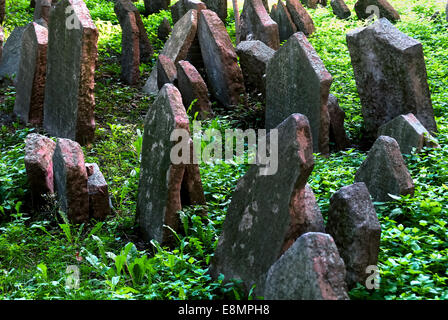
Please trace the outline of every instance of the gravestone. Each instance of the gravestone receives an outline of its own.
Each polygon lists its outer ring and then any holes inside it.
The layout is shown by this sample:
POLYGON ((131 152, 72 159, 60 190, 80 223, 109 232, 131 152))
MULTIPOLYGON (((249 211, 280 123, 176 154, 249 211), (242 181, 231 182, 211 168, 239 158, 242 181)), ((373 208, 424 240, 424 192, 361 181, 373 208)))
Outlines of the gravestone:
POLYGON ((311 35, 315 31, 315 27, 312 19, 306 10, 298 0, 286 0, 286 6, 290 15, 292 20, 296 26, 298 31, 303 32, 306 36, 311 35))
POLYGON ((17 74, 19 67, 21 52, 22 36, 27 26, 21 27, 16 27, 13 31, 9 36, 3 48, 2 57, 0 64, 0 81, 6 78, 14 80, 13 81, 15 85, 17 82, 17 74))
POLYGON ((26 123, 30 123, 34 125, 41 126, 43 121, 43 116, 44 98, 46 79, 47 52, 48 38, 48 30, 44 27, 35 22, 31 22, 26 28, 22 37, 22 42, 21 57, 17 79, 16 98, 14 108, 14 113, 19 116, 22 121, 26 123))
POLYGON ((301 3, 309 8, 313 8, 313 9, 317 8, 317 4, 321 1, 319 0, 301 0, 301 3))
POLYGON ((333 195, 330 200, 330 207, 328 212, 327 231, 333 238, 338 248, 340 255, 344 261, 346 269, 346 282, 349 289, 355 287, 357 282, 364 285, 366 280, 369 275, 366 271, 368 266, 377 266, 381 233, 381 227, 373 204, 371 200, 369 192, 365 184, 361 182, 346 186, 342 188, 333 195))
POLYGON ((171 26, 167 18, 165 16, 161 24, 159 25, 158 30, 158 38, 163 42, 165 42, 168 38, 172 30, 171 26))
POLYGON ((52 4, 52 0, 37 0, 36 3, 34 13, 34 18, 33 16, 34 21, 36 21, 42 18, 43 19, 48 23, 49 17, 50 12, 52 4))
POLYGON ((344 280, 345 276, 345 270, 344 263, 339 254, 336 246, 331 236, 327 234, 314 232, 309 232, 298 238, 295 242, 270 268, 266 278, 264 298, 268 300, 348 300, 347 287, 344 280))
POLYGON ((193 9, 197 11, 198 13, 202 10, 208 9, 207 8, 207 7, 202 1, 198 0, 178 0, 174 5, 170 7, 173 23, 175 23, 183 17, 189 10, 193 9))
POLYGON ((279 48, 280 44, 279 37, 279 29, 277 23, 270 17, 261 0, 245 0, 243 10, 241 16, 241 29, 239 42, 246 40, 259 40, 263 42, 268 46, 275 50, 279 48))
POLYGON ((376 15, 376 10, 378 10, 379 18, 385 18, 392 22, 400 20, 400 16, 390 3, 386 0, 358 0, 355 4, 354 9, 359 19, 363 20, 368 18, 374 14, 376 15))
POLYGON ((82 223, 88 221, 89 217, 88 177, 82 149, 78 143, 68 139, 58 138, 53 156, 54 187, 57 197, 60 209, 67 214, 68 219, 73 223, 82 223))
POLYGON ((157 64, 157 71, 158 79, 157 81, 159 89, 161 89, 165 83, 174 83, 177 78, 177 70, 175 65, 173 61, 168 57, 162 54, 161 53, 158 57, 157 64))
POLYGON ((259 40, 254 41, 241 41, 236 48, 236 52, 239 57, 239 60, 246 88, 265 95, 265 88, 266 68, 268 63, 275 53, 275 51, 259 40))
POLYGON ((356 172, 355 178, 355 182, 364 182, 366 185, 374 201, 382 202, 386 202, 392 199, 388 194, 397 196, 402 195, 414 195, 414 183, 405 163, 396 140, 390 137, 384 136, 380 136, 375 142, 369 152, 367 157, 356 172))
POLYGON ((146 15, 148 15, 160 12, 162 10, 168 10, 171 0, 144 0, 145 10, 146 15))
POLYGON ((51 139, 39 134, 32 133, 27 135, 25 143, 25 155, 24 162, 29 184, 31 189, 33 208, 38 209, 46 202, 43 195, 54 193, 53 170, 53 155, 56 145, 56 143, 51 139))
POLYGON ((213 114, 211 107, 211 103, 209 99, 208 90, 205 82, 197 70, 190 62, 182 60, 177 63, 177 83, 179 90, 181 93, 184 106, 188 109, 192 102, 196 100, 192 108, 190 113, 193 118, 196 113, 198 113, 198 119, 205 119, 210 118, 213 114))
POLYGON ((110 213, 110 201, 108 189, 108 186, 104 177, 96 163, 86 163, 86 168, 88 177, 87 186, 89 198, 89 216, 97 220, 104 220, 110 213))
POLYGON ((230 203, 216 250, 210 268, 211 275, 215 280, 222 273, 225 277, 225 282, 234 279, 240 279, 247 293, 255 283, 255 295, 262 295, 264 291, 264 284, 268 270, 284 251, 288 249, 287 244, 294 240, 289 238, 297 223, 304 218, 296 215, 301 212, 301 203, 296 201, 297 197, 305 187, 307 180, 314 166, 310 126, 306 117, 300 114, 292 114, 278 126, 278 141, 267 142, 268 147, 271 143, 278 145, 278 154, 273 155, 278 159, 277 173, 271 175, 267 175, 263 173, 261 164, 251 166, 246 173, 238 182, 230 203))
POLYGON ((423 51, 421 43, 399 31, 387 19, 383 18, 369 26, 349 32, 346 37, 358 91, 362 106, 366 135, 370 138, 375 138, 379 127, 401 114, 413 113, 429 132, 436 132, 437 130, 428 84, 423 51))
POLYGON ((143 139, 140 178, 139 182, 136 218, 145 241, 155 240, 161 243, 170 243, 174 242, 174 236, 170 230, 163 225, 167 225, 178 233, 180 229, 180 219, 177 212, 185 205, 202 204, 192 202, 196 200, 205 200, 202 189, 198 166, 192 163, 190 167, 184 163, 173 164, 171 160, 171 152, 177 141, 171 141, 170 137, 174 129, 182 129, 189 134, 189 120, 182 102, 181 94, 173 84, 165 84, 160 91, 156 99, 149 109, 145 121, 145 127, 143 139), (186 170, 189 174, 187 182, 185 176, 186 170), (182 189, 182 184, 190 187, 182 189))
POLYGON ((297 32, 297 28, 293 21, 289 12, 286 6, 282 0, 279 0, 278 4, 274 5, 271 11, 271 18, 277 23, 279 32, 279 38, 280 42, 286 41, 293 34, 297 32))
POLYGON ((405 115, 401 115, 381 126, 378 130, 378 135, 390 136, 396 140, 400 147, 402 154, 410 154, 413 148, 416 148, 416 152, 420 152, 423 147, 439 147, 437 142, 429 133, 416 117, 411 113, 405 115))
POLYGON ((330 4, 332 8, 333 12, 338 18, 342 19, 346 19, 351 16, 351 12, 350 10, 344 1, 345 0, 331 0, 330 4))
POLYGON ((234 48, 223 22, 221 21, 216 13, 210 10, 201 10, 198 29, 198 36, 203 60, 205 67, 209 89, 213 96, 224 106, 236 105, 240 102, 240 97, 245 91, 242 72, 237 62, 237 56, 234 48))
MULTIPOLYGON (((189 10, 174 26, 172 33, 170 37, 163 48, 160 53, 168 57, 175 63, 186 58, 196 36, 196 32, 198 27, 198 15, 196 10, 189 10)), ((159 90, 157 83, 157 68, 153 68, 149 77, 143 89, 144 92, 148 94, 157 94, 159 90)))
POLYGON ((223 23, 226 21, 227 15, 227 10, 228 6, 227 4, 228 0, 204 0, 204 2, 208 9, 216 13, 223 23))
POLYGON ((347 135, 344 127, 345 117, 345 113, 339 105, 338 100, 333 94, 329 94, 328 103, 328 110, 330 118, 330 142, 333 142, 335 144, 336 150, 342 150, 350 147, 351 143, 347 135))
POLYGON ((332 82, 332 78, 314 49, 301 31, 293 35, 275 54, 268 64, 266 76, 266 114, 265 121, 267 129, 272 129, 292 113, 301 113, 308 117, 312 129, 314 152, 319 152, 325 155, 329 154, 329 140, 330 120, 327 106, 330 87, 332 82))
POLYGON ((82 145, 91 143, 94 138, 95 126, 94 111, 95 103, 94 90, 95 82, 94 78, 97 58, 97 51, 98 31, 90 17, 90 13, 83 1, 67 0, 61 0, 51 12, 49 26, 49 36, 47 60, 47 80, 45 90, 44 113, 44 119, 43 123, 45 130, 53 136, 66 138, 78 141, 82 145), (70 12, 69 19, 65 12, 70 12))

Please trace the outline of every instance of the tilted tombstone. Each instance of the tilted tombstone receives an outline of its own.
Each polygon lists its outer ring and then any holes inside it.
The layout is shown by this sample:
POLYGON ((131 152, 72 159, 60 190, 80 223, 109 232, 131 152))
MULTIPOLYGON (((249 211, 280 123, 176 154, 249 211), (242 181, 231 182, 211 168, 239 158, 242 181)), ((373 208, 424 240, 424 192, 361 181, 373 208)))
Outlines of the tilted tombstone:
POLYGON ((276 51, 280 45, 279 34, 279 29, 277 23, 270 17, 261 0, 245 0, 243 10, 241 16, 241 29, 239 42, 246 40, 259 40, 276 51))
POLYGON ((307 180, 313 169, 314 163, 311 133, 309 123, 306 117, 300 114, 292 114, 276 128, 278 141, 271 141, 272 131, 267 138, 266 147, 274 143, 278 148, 278 152, 271 152, 270 156, 278 160, 277 171, 273 174, 269 175, 264 172, 265 167, 261 164, 251 165, 246 174, 239 180, 231 200, 211 265, 210 272, 213 278, 218 278, 220 274, 224 275, 226 281, 233 279, 242 280, 245 290, 249 291, 255 283, 254 294, 263 295, 266 275, 270 267, 280 256, 288 248, 286 244, 291 243, 289 236, 303 217, 298 216, 302 203, 296 199, 305 187, 307 180))
POLYGON ((90 144, 94 140, 95 124, 94 114, 95 100, 94 94, 95 78, 95 70, 97 58, 97 51, 98 31, 90 16, 89 11, 83 1, 69 0, 61 0, 51 12, 49 24, 49 36, 47 60, 47 80, 45 90, 44 113, 44 128, 53 136, 66 138, 78 141, 81 145, 90 144), (70 12, 68 19, 66 12, 70 12))
POLYGON ((205 0, 202 2, 204 2, 208 9, 215 12, 219 17, 222 21, 224 23, 225 23, 227 16, 227 8, 228 8, 227 4, 228 0, 205 0))
POLYGON ((172 30, 171 26, 167 18, 165 16, 161 24, 159 25, 158 30, 158 38, 163 42, 165 42, 168 38, 172 30))
POLYGON ((315 31, 315 27, 313 21, 311 17, 306 10, 298 0, 286 0, 286 6, 291 16, 292 21, 293 21, 297 28, 297 30, 303 32, 306 36, 311 35, 315 31))
POLYGON ((22 37, 25 30, 26 26, 21 27, 16 27, 7 39, 3 47, 2 58, 0 62, 0 81, 6 78, 14 80, 13 81, 15 85, 17 82, 17 72, 18 72, 21 54, 22 42, 22 37))
POLYGON ((171 0, 144 0, 145 10, 146 15, 148 15, 160 12, 162 10, 168 10, 171 0))
POLYGON ((37 0, 35 6, 33 19, 36 21, 42 18, 48 23, 49 17, 50 12, 52 4, 52 0, 37 0))
POLYGON ((340 256, 337 248, 331 236, 327 234, 315 232, 309 232, 299 237, 295 242, 270 268, 266 278, 264 298, 268 300, 349 300, 345 280, 345 270, 344 263, 340 256))
POLYGON ((356 172, 355 178, 355 182, 364 182, 366 185, 373 199, 380 202, 386 202, 392 199, 389 194, 397 196, 402 195, 414 195, 414 183, 405 163, 396 140, 387 136, 380 136, 375 142, 369 152, 367 157, 356 172))
POLYGON ((157 73, 158 77, 157 81, 159 89, 161 89, 165 83, 174 83, 177 78, 177 70, 175 65, 173 61, 168 57, 162 54, 161 53, 158 57, 157 63, 156 68, 157 66, 157 73))
POLYGON ((86 168, 88 177, 87 186, 89 198, 89 217, 98 220, 104 220, 110 213, 110 201, 108 187, 107 183, 97 164, 95 163, 86 163, 86 168))
POLYGON ((366 134, 367 138, 375 138, 379 127, 401 114, 413 113, 429 132, 436 132, 437 130, 429 89, 423 51, 421 43, 399 31, 386 18, 381 18, 372 25, 349 32, 346 36, 358 91, 362 106, 366 134))
POLYGON ((245 91, 242 72, 237 62, 237 56, 234 48, 223 22, 219 18, 216 13, 210 10, 201 10, 198 31, 198 36, 203 59, 207 75, 207 79, 210 92, 223 106, 236 105, 240 102, 240 97, 245 91))
POLYGON ((189 10, 193 9, 197 11, 198 13, 202 10, 208 9, 207 8, 207 6, 202 1, 198 0, 178 0, 174 5, 170 7, 172 18, 174 24, 184 16, 189 10))
POLYGON ((338 100, 333 94, 329 94, 328 103, 328 110, 330 118, 330 142, 334 142, 336 150, 342 150, 347 148, 352 144, 347 136, 344 126, 345 118, 345 113, 339 105, 338 100))
POLYGON ((146 115, 142 149, 141 167, 138 193, 136 218, 145 241, 155 240, 161 243, 170 243, 174 240, 174 236, 170 230, 163 225, 168 226, 177 232, 180 230, 180 219, 177 212, 185 205, 198 204, 204 204, 202 185, 197 164, 173 163, 171 157, 172 150, 177 141, 171 141, 171 135, 175 129, 181 129, 189 135, 189 120, 182 102, 181 94, 173 84, 165 84, 160 91, 156 99, 146 115), (186 199, 192 203, 185 203, 186 199))
POLYGON ((344 1, 345 0, 331 0, 331 2, 330 2, 333 12, 338 18, 342 19, 346 19, 351 16, 351 12, 350 10, 344 1))
POLYGON ((48 39, 48 30, 44 27, 35 22, 31 22, 26 28, 22 37, 22 42, 21 57, 17 79, 16 98, 14 108, 14 113, 18 115, 23 122, 33 124, 38 126, 42 125, 43 119, 44 95, 45 91, 46 79, 47 51, 48 39))
POLYGON ((279 36, 280 42, 286 41, 293 34, 297 32, 297 28, 293 21, 289 12, 286 6, 282 0, 279 0, 278 4, 274 5, 271 11, 271 18, 277 23, 279 32, 279 36), (274 7, 275 6, 275 10, 274 7))
POLYGON ((371 200, 370 194, 365 184, 361 182, 346 186, 342 188, 331 197, 326 230, 333 238, 338 248, 340 255, 344 261, 346 269, 346 282, 349 288, 353 288, 358 283, 364 285, 367 278, 370 274, 366 272, 368 267, 377 265, 381 234, 381 227, 373 204, 371 200))
POLYGON ((329 154, 329 140, 330 120, 327 106, 330 87, 332 82, 332 78, 314 49, 301 31, 293 35, 275 54, 268 64, 266 75, 266 111, 265 123, 267 129, 272 129, 292 113, 301 113, 308 117, 313 135, 314 152, 319 152, 325 155, 329 154))
POLYGON ((393 22, 397 20, 400 20, 400 16, 390 3, 386 0, 358 0, 355 4, 354 9, 359 19, 366 19, 374 15, 379 15, 380 18, 385 18, 393 22))

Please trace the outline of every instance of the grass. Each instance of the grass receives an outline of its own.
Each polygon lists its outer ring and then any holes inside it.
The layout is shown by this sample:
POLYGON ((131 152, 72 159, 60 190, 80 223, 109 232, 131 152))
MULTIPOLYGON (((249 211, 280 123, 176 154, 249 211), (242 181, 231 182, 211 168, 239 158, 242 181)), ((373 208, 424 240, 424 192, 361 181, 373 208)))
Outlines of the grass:
MULTIPOLYGON (((119 80, 120 30, 111 2, 103 0, 85 0, 99 31, 99 61, 96 73, 96 140, 92 146, 84 149, 87 162, 98 162, 109 185, 113 207, 113 216, 106 221, 74 226, 68 223, 55 204, 40 212, 32 212, 29 206, 29 195, 23 159, 24 137, 30 132, 40 131, 8 120, 14 104, 15 92, 13 87, 0 87, 0 148, 0 299, 250 299, 239 288, 238 283, 223 284, 221 280, 213 281, 207 272, 236 182, 245 172, 248 166, 220 163, 200 166, 207 201, 208 217, 200 217, 201 207, 189 207, 180 213, 184 227, 175 248, 164 248, 156 243, 147 244, 140 241, 134 223, 143 120, 152 98, 142 94, 140 90, 155 61, 141 66, 142 80, 137 86, 126 86, 119 80), (78 289, 67 289, 67 268, 75 264, 80 270, 80 285, 78 289)), ((438 139, 442 149, 425 149, 422 153, 410 155, 405 159, 417 188, 414 197, 399 197, 387 203, 375 203, 382 230, 379 263, 381 281, 379 289, 369 292, 360 285, 350 292, 351 299, 447 299, 448 255, 447 231, 448 193, 448 124, 444 117, 447 109, 448 55, 447 24, 444 18, 444 0, 389 0, 403 17, 396 25, 401 31, 419 40, 423 45, 431 94, 439 130, 438 139), (431 20, 436 11, 442 12, 431 20)), ((331 92, 337 96, 346 114, 346 129, 353 140, 360 140, 363 124, 361 109, 345 39, 346 32, 364 24, 353 16, 347 20, 336 20, 329 7, 309 10, 316 26, 316 33, 309 39, 333 77, 331 92)), ((343 186, 353 183, 354 174, 366 156, 365 152, 352 149, 332 154, 328 159, 316 154, 316 164, 309 180, 325 218, 331 195, 343 186)), ((222 130, 232 127, 254 127, 259 123, 263 105, 254 101, 247 106, 238 106, 231 114, 219 109, 217 117, 205 123, 207 127, 222 130)), ((28 0, 7 0, 8 14, 5 27, 7 37, 16 25, 23 25, 32 19, 28 0)), ((170 13, 165 11, 142 19, 157 53, 163 45, 156 37, 158 25, 164 17, 170 18, 170 13)), ((228 33, 234 35, 232 17, 229 13, 228 33)), ((353 8, 354 0, 347 0, 348 7, 353 8)), ((136 5, 143 12, 143 0, 136 5)))

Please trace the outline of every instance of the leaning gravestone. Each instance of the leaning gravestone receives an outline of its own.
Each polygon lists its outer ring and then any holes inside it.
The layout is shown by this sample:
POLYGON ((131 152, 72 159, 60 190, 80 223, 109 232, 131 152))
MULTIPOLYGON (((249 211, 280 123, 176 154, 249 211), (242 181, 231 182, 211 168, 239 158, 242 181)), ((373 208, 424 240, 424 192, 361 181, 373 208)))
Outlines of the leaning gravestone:
POLYGON ((174 24, 184 16, 189 10, 193 9, 197 11, 198 13, 202 10, 208 9, 207 8, 207 7, 202 1, 198 0, 180 0, 170 7, 170 8, 172 19, 172 20, 174 24))
MULTIPOLYGON (((174 26, 172 33, 161 52, 159 53, 168 57, 175 63, 186 58, 196 36, 196 32, 198 27, 198 15, 196 10, 189 10, 174 26)), ((159 90, 157 84, 157 68, 153 68, 149 77, 143 89, 144 92, 148 94, 157 94, 159 90)))
POLYGON ((165 83, 174 83, 177 78, 177 70, 175 65, 173 61, 168 57, 162 54, 161 53, 158 57, 157 63, 156 68, 157 66, 157 73, 158 77, 157 81, 159 89, 161 89, 165 83))
POLYGON ((315 27, 312 19, 306 10, 298 0, 286 0, 286 6, 291 16, 292 21, 293 21, 297 28, 297 30, 303 32, 306 36, 311 35, 315 31, 315 27))
POLYGON ((52 135, 76 140, 83 145, 91 143, 94 138, 95 127, 94 110, 95 105, 94 88, 95 82, 94 78, 97 55, 97 49, 98 31, 90 17, 90 13, 83 1, 69 0, 61 0, 50 14, 48 51, 47 60, 47 79, 45 91, 44 114, 44 128, 52 135), (70 12, 70 16, 67 18, 66 12, 70 12))
POLYGON ((279 48, 280 44, 279 35, 279 29, 277 23, 273 20, 271 18, 267 12, 261 0, 245 0, 243 10, 241 16, 241 26, 239 42, 246 40, 259 40, 263 42, 268 46, 275 50, 279 48))
POLYGON ((86 163, 86 168, 88 177, 87 186, 89 198, 89 217, 99 220, 104 220, 110 213, 110 201, 109 197, 108 186, 104 177, 96 163, 86 163))
MULTIPOLYGON (((255 295, 262 295, 264 291, 264 284, 268 270, 284 251, 289 248, 285 245, 291 242, 290 236, 304 218, 299 215, 302 203, 296 200, 298 196, 305 187, 307 179, 312 171, 314 164, 310 126, 306 116, 299 114, 292 114, 278 126, 278 141, 267 141, 267 147, 271 144, 278 145, 278 154, 271 153, 271 157, 278 159, 278 170, 273 174, 269 175, 262 171, 266 168, 262 164, 252 165, 244 176, 239 180, 231 200, 223 227, 210 269, 212 277, 216 279, 223 273, 226 282, 236 278, 242 280, 244 287, 248 292, 255 283, 255 295)), ((272 131, 267 138, 272 139, 272 131)))
POLYGON ((380 18, 385 18, 388 20, 393 22, 397 20, 400 20, 400 16, 390 3, 386 0, 358 0, 355 4, 354 9, 359 19, 365 19, 369 18, 373 14, 375 14, 375 10, 379 10, 378 14, 380 18))
POLYGON ((350 10, 344 1, 345 0, 331 0, 331 2, 330 2, 333 12, 338 18, 342 19, 346 19, 351 16, 351 12, 350 10))
POLYGON ((357 29, 347 34, 347 42, 350 54, 359 95, 361 101, 366 133, 367 137, 374 138, 379 127, 401 114, 413 113, 430 133, 437 131, 428 83, 423 51, 421 43, 399 31, 387 19, 383 18, 368 27, 357 29))
POLYGON ((33 16, 34 21, 36 21, 42 18, 43 19, 48 23, 49 19, 49 16, 52 4, 52 0, 37 0, 36 3, 34 11, 34 18, 33 16))
POLYGON ((331 236, 323 233, 309 232, 298 238, 295 242, 270 268, 266 278, 264 298, 268 300, 348 300, 347 287, 345 281, 345 270, 344 263, 339 254, 336 246, 331 236))
POLYGON ((330 207, 328 212, 327 231, 333 238, 344 261, 346 269, 346 281, 349 289, 355 287, 356 283, 364 284, 369 275, 366 271, 369 266, 376 266, 378 259, 379 249, 381 234, 381 227, 373 204, 371 200, 369 192, 365 184, 361 182, 350 185, 342 188, 333 195, 330 200, 330 207))
POLYGON ((157 35, 159 39, 163 42, 165 42, 168 38, 172 30, 171 26, 167 18, 165 16, 162 22, 159 26, 157 35))
POLYGON ((168 10, 168 8, 170 5, 171 0, 144 0, 145 10, 146 15, 148 15, 160 12, 162 10, 168 10))
POLYGON ((279 5, 274 5, 271 11, 271 18, 277 23, 279 32, 279 38, 280 42, 286 41, 293 34, 297 32, 297 28, 293 21, 289 12, 286 6, 282 0, 279 0, 278 4, 279 5), (275 10, 274 7, 275 6, 275 10))
POLYGON ((314 49, 301 31, 293 35, 275 54, 268 64, 266 82, 266 113, 265 121, 267 129, 272 129, 292 113, 301 113, 308 117, 313 135, 314 152, 319 152, 325 155, 329 154, 329 140, 330 120, 327 106, 329 91, 332 82, 332 78, 314 49))
POLYGON ((203 1, 207 7, 207 9, 214 11, 219 17, 222 21, 223 22, 225 22, 227 17, 227 4, 228 0, 205 0, 203 1))
POLYGON ((379 136, 383 135, 392 137, 396 140, 400 147, 402 154, 410 154, 413 148, 416 148, 416 152, 420 152, 423 147, 439 147, 438 143, 435 140, 429 133, 415 116, 411 113, 405 115, 401 115, 381 126, 378 131, 379 136))
POLYGON ((43 121, 43 116, 44 98, 46 79, 47 52, 48 36, 48 30, 44 27, 35 22, 31 22, 26 28, 22 37, 21 59, 19 65, 17 80, 16 98, 14 108, 14 113, 19 116, 22 121, 36 125, 41 126, 43 121))
POLYGON ((367 157, 360 167, 357 171, 355 177, 355 182, 364 182, 374 200, 381 202, 386 202, 392 200, 388 194, 397 196, 402 195, 414 195, 414 183, 405 163, 396 140, 390 137, 384 136, 380 136, 375 142, 369 152, 367 157))
POLYGON ((173 84, 165 84, 160 91, 156 99, 150 108, 146 116, 143 140, 140 176, 138 194, 136 218, 145 241, 155 240, 161 243, 171 243, 174 239, 173 232, 163 226, 166 225, 176 231, 180 231, 180 219, 177 212, 184 206, 195 203, 184 203, 183 199, 201 199, 198 194, 203 196, 202 185, 197 164, 189 168, 188 173, 195 174, 195 178, 189 176, 190 183, 185 181, 186 163, 173 164, 171 157, 172 149, 177 144, 170 139, 172 132, 176 129, 181 129, 189 134, 189 120, 182 102, 181 94, 173 84), (182 184, 191 186, 183 190, 182 184), (187 196, 183 196, 183 192, 187 192, 187 196))
POLYGON ((220 103, 225 106, 236 105, 240 102, 240 97, 245 91, 242 72, 237 62, 237 56, 234 48, 223 22, 219 18, 216 13, 210 10, 201 10, 198 29, 198 36, 202 55, 208 79, 209 88, 211 92, 220 103))
POLYGON ((329 94, 328 103, 328 110, 330 118, 330 142, 334 142, 336 150, 342 150, 347 148, 352 144, 347 136, 344 126, 345 118, 345 113, 339 105, 338 100, 333 94, 329 94))
POLYGON ((25 30, 26 26, 21 27, 16 27, 13 31, 9 36, 3 48, 2 58, 0 64, 0 80, 7 78, 12 79, 16 84, 17 78, 16 78, 19 67, 21 52, 22 36, 25 30))

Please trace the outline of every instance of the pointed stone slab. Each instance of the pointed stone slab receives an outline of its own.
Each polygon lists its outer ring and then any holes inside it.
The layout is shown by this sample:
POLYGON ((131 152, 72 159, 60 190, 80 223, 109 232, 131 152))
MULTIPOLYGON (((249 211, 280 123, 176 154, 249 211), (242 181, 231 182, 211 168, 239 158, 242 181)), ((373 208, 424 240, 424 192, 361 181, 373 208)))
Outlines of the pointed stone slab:
POLYGON ((182 190, 185 179, 186 164, 172 164, 170 156, 171 150, 177 142, 170 141, 170 137, 174 129, 182 129, 189 133, 189 120, 182 102, 181 94, 173 84, 165 84, 160 91, 155 101, 149 109, 145 121, 145 127, 143 139, 141 167, 138 194, 136 218, 145 241, 156 240, 160 243, 170 243, 174 242, 174 236, 170 230, 163 225, 167 225, 176 231, 180 231, 180 219, 177 212, 182 209, 182 205, 192 203, 183 203, 184 199, 198 199, 197 194, 201 192, 198 188, 202 188, 202 184, 198 185, 198 177, 194 175, 199 173, 197 166, 189 169, 190 181, 185 184, 195 189, 182 190), (181 197, 187 192, 188 197, 181 197))
POLYGON ((241 29, 239 42, 246 40, 259 40, 263 42, 268 46, 275 50, 279 48, 280 44, 279 35, 279 31, 277 23, 273 20, 272 20, 264 6, 262 0, 245 0, 243 10, 241 16, 241 29))
POLYGON ((110 206, 110 201, 107 182, 106 181, 97 164, 95 163, 86 163, 86 168, 88 176, 87 186, 88 190, 89 200, 89 216, 97 220, 104 220, 109 215, 111 211, 110 206))
POLYGON ((53 168, 53 155, 56 145, 56 143, 51 139, 39 134, 32 133, 27 135, 25 143, 25 157, 24 159, 26 171, 31 190, 33 207, 37 210, 46 203, 43 195, 54 193, 53 168))
POLYGON ((332 78, 314 49, 301 31, 293 35, 275 54, 268 64, 266 76, 266 113, 265 121, 267 130, 273 128, 293 113, 301 113, 308 117, 313 135, 314 152, 319 152, 325 155, 329 154, 329 136, 330 120, 327 107, 329 91, 332 82, 332 78))
MULTIPOLYGON (((175 24, 171 35, 160 53, 168 57, 175 63, 181 60, 185 60, 195 38, 198 27, 198 17, 197 10, 190 10, 175 24)), ((143 89, 144 92, 148 94, 157 94, 159 90, 157 83, 157 68, 154 67, 143 89)))
POLYGON ((379 136, 383 135, 392 137, 396 140, 400 147, 402 154, 411 154, 413 148, 416 148, 416 152, 420 152, 423 147, 431 147, 436 148, 440 147, 437 142, 429 133, 416 117, 411 113, 405 115, 401 115, 381 126, 378 131, 379 136))
POLYGON ((355 182, 364 182, 366 185, 373 199, 380 202, 386 202, 392 199, 388 194, 397 195, 414 195, 414 183, 405 163, 396 140, 390 137, 384 136, 380 136, 375 142, 369 152, 367 157, 360 167, 357 171, 355 177, 355 182))
POLYGON ((327 234, 311 232, 303 235, 294 243, 292 247, 275 262, 269 270, 266 280, 264 298, 268 300, 348 300, 347 288, 344 280, 345 276, 345 270, 344 263, 339 254, 336 246, 331 236, 327 234))
POLYGON ((228 6, 227 4, 228 0, 204 0, 204 2, 209 10, 214 11, 219 17, 222 20, 223 24, 226 20, 227 16, 227 10, 228 6))
POLYGON ((366 19, 374 13, 368 9, 370 5, 371 6, 376 6, 379 10, 379 16, 388 20, 392 22, 400 20, 400 16, 391 4, 386 0, 358 0, 355 4, 354 9, 359 19, 366 19))
POLYGON ((94 111, 95 103, 94 91, 95 81, 95 70, 97 58, 97 51, 98 31, 90 16, 89 11, 83 1, 67 0, 61 0, 51 12, 49 26, 49 38, 47 60, 47 79, 45 91, 44 114, 44 127, 51 135, 75 140, 84 145, 91 143, 94 139, 95 125, 94 111), (66 10, 71 11, 71 20, 67 21, 66 10))
POLYGON ((80 146, 77 142, 67 139, 59 138, 57 141, 53 157, 54 187, 58 199, 58 203, 62 211, 66 213, 69 220, 73 223, 82 223, 88 221, 89 217, 89 199, 87 183, 88 179, 87 171, 85 165, 83 152, 80 146))
POLYGON ((139 35, 139 31, 136 23, 135 16, 132 12, 127 13, 127 18, 121 20, 122 36, 122 44, 121 67, 121 78, 126 84, 133 85, 139 81, 140 77, 140 56, 139 35))
POLYGON ((289 12, 292 20, 296 26, 298 31, 303 32, 306 36, 310 35, 315 32, 315 27, 313 21, 311 17, 306 10, 298 0, 286 0, 286 5, 289 12))
POLYGON ((344 1, 345 0, 331 0, 331 2, 330 2, 333 12, 338 18, 342 19, 346 19, 351 16, 351 12, 350 10, 344 1))
POLYGON ((171 26, 167 18, 165 16, 161 24, 159 25, 158 30, 158 38, 163 42, 165 42, 168 38, 172 30, 171 26))
POLYGON ((165 83, 174 83, 177 78, 177 70, 175 65, 173 61, 168 57, 162 54, 158 55, 157 68, 158 79, 157 81, 159 89, 161 89, 165 83))
POLYGON ((245 91, 242 72, 237 62, 237 56, 234 48, 223 22, 219 18, 216 13, 210 10, 201 10, 198 31, 198 36, 203 59, 208 79, 209 90, 218 101, 225 106, 236 105, 240 102, 240 97, 245 91))
POLYGON ((48 37, 48 30, 35 22, 31 22, 27 27, 22 37, 22 42, 21 57, 18 74, 17 81, 16 98, 14 108, 14 113, 19 116, 22 121, 36 125, 41 127, 43 120, 44 97, 46 80, 47 53, 48 37))
POLYGON ((336 150, 343 150, 350 147, 351 143, 347 135, 344 127, 345 117, 345 113, 339 105, 338 100, 333 94, 329 94, 328 103, 328 110, 330 117, 330 141, 335 143, 336 150))
POLYGON ((0 63, 0 81, 6 78, 13 79, 14 84, 18 83, 17 82, 17 75, 19 68, 21 53, 22 36, 27 26, 21 27, 16 27, 13 31, 9 36, 6 41, 3 48, 2 59, 0 63))
POLYGON ((271 266, 287 248, 285 244, 290 242, 289 236, 295 227, 295 223, 303 218, 295 216, 301 212, 301 202, 296 201, 298 195, 304 187, 314 165, 310 127, 307 118, 300 114, 293 114, 278 126, 278 171, 271 175, 263 175, 260 171, 261 165, 252 165, 244 176, 239 180, 231 200, 223 227, 210 269, 211 275, 216 279, 222 273, 225 277, 225 282, 235 278, 243 281, 244 288, 248 291, 256 284, 255 295, 262 295, 267 272, 271 266))
POLYGON ((349 32, 346 36, 358 91, 362 106, 366 135, 370 138, 375 138, 379 127, 401 114, 413 113, 429 132, 436 132, 437 130, 429 89, 422 45, 421 43, 399 31, 386 18, 381 18, 372 25, 349 32))
POLYGON ((330 200, 330 207, 328 212, 327 231, 333 238, 344 261, 346 269, 346 281, 349 289, 355 287, 357 282, 364 286, 366 280, 369 275, 366 271, 367 267, 372 265, 377 266, 381 233, 381 227, 373 204, 371 200, 369 192, 365 184, 361 182, 350 185, 342 188, 333 195, 330 200))
POLYGON ((279 0, 278 4, 274 5, 276 10, 271 10, 271 18, 277 23, 279 31, 279 36, 280 42, 286 41, 290 36, 298 31, 285 4, 284 4, 282 0, 279 0))

